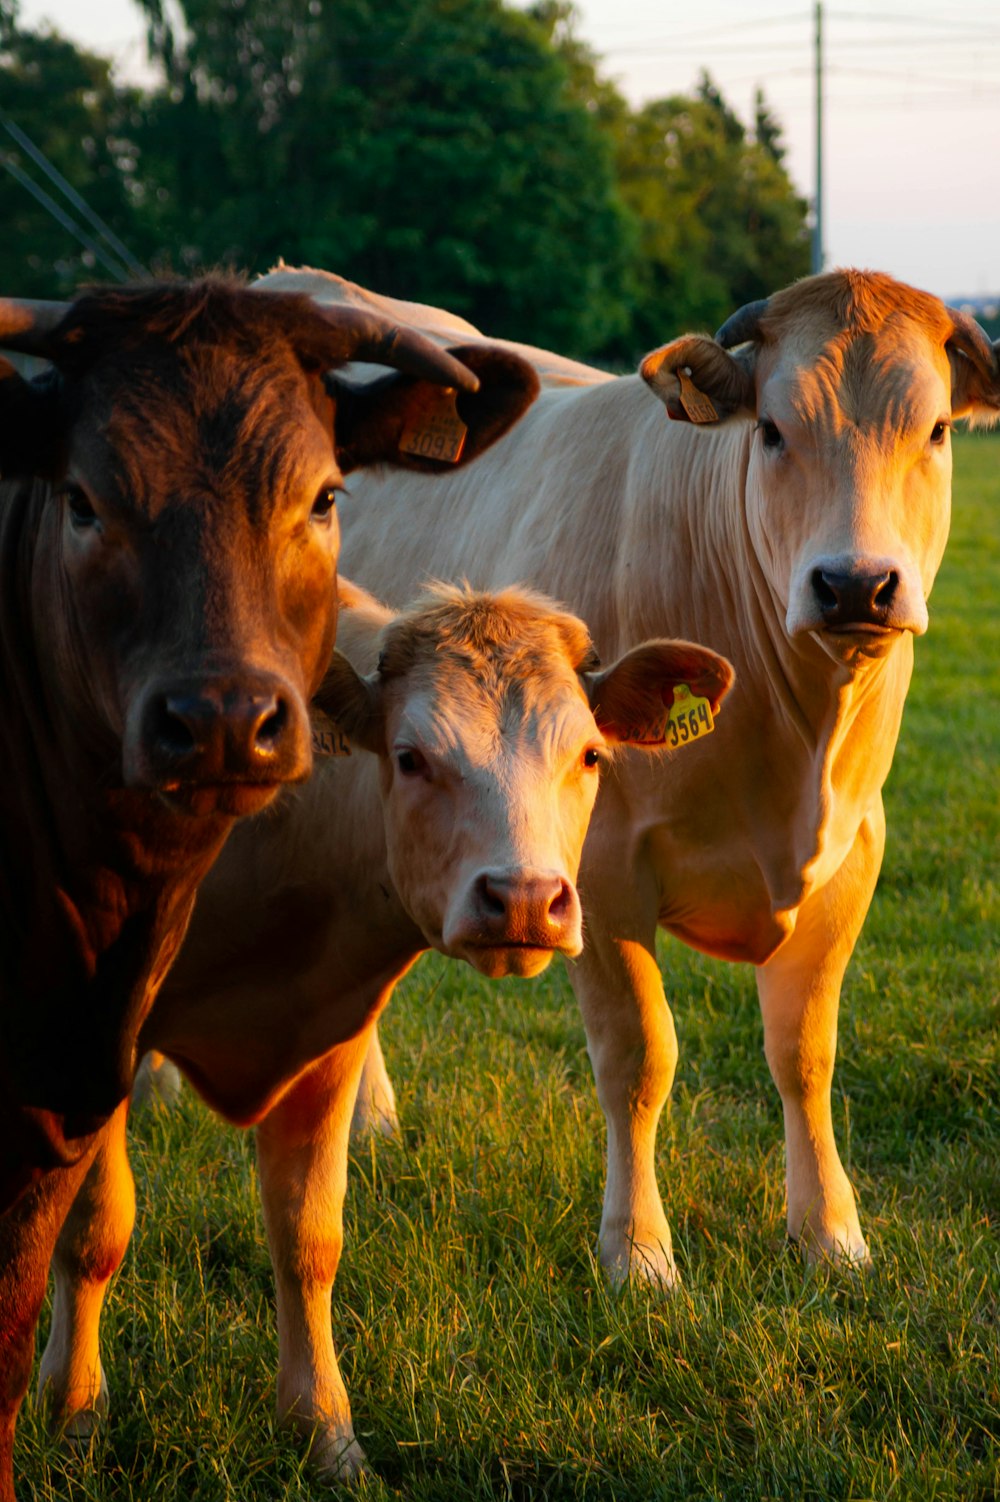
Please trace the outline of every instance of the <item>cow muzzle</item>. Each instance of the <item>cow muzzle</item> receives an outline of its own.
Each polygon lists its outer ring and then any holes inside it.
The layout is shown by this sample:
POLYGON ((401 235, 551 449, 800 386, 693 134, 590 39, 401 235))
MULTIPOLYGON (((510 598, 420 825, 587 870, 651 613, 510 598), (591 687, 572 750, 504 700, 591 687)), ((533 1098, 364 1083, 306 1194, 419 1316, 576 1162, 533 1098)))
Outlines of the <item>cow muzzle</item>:
POLYGON ((488 977, 513 976, 527 977, 540 973, 558 951, 572 957, 582 950, 582 914, 576 886, 561 873, 550 871, 528 871, 516 869, 483 869, 475 877, 444 925, 443 946, 446 953, 464 959, 488 977))
POLYGON ((283 783, 304 780, 311 771, 311 744, 307 711, 299 693, 289 684, 271 673, 234 678, 194 678, 155 683, 145 689, 127 718, 124 746, 125 785, 158 791, 173 808, 196 815, 253 813, 265 805, 283 783))
POLYGON ((881 656, 904 631, 920 634, 927 630, 928 618, 922 587, 913 570, 892 559, 853 558, 855 557, 817 558, 800 573, 792 592, 786 623, 790 635, 817 631, 829 643, 851 646, 869 655, 881 656))

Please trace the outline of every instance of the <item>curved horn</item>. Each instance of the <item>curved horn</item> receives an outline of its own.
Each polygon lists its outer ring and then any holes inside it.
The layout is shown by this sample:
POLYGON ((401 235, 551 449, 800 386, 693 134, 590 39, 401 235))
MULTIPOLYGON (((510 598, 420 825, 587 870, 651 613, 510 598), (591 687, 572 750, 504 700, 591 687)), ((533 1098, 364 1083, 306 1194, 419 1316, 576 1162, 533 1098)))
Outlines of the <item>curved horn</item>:
POLYGON ((996 349, 979 323, 968 314, 950 306, 946 309, 953 321, 954 327, 953 335, 948 342, 955 345, 959 350, 990 375, 995 375, 998 370, 998 355, 996 349))
POLYGON ((722 348, 731 348, 754 339, 759 331, 760 322, 768 306, 768 299, 760 299, 743 306, 727 319, 715 335, 715 340, 722 348))
POLYGON ((69 310, 70 303, 24 299, 0 299, 0 346, 24 353, 46 356, 48 338, 69 310))
POLYGON ((414 329, 394 322, 370 311, 346 306, 315 306, 314 310, 330 328, 342 336, 339 347, 335 341, 332 346, 332 358, 383 364, 438 383, 476 392, 481 384, 476 375, 453 356, 414 329))

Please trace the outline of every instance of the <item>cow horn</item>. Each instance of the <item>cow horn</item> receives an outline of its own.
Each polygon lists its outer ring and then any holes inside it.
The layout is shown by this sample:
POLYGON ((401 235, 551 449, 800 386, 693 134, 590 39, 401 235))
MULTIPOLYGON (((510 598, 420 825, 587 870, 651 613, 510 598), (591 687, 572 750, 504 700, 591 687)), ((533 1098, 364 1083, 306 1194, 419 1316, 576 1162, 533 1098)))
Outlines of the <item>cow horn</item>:
POLYGON ((729 349, 752 340, 758 335, 760 322, 768 306, 768 299, 760 299, 743 306, 727 319, 715 335, 715 340, 721 347, 729 349))
POLYGON ((20 352, 45 356, 50 335, 68 312, 70 303, 22 299, 0 299, 0 346, 20 352))
POLYGON ((952 307, 948 307, 948 312, 953 321, 954 327, 953 333, 948 342, 956 347, 976 364, 992 376, 998 372, 998 355, 996 349, 979 323, 968 314, 952 307))
POLYGON ((331 351, 333 360, 355 360, 389 366, 443 385, 454 386, 472 392, 479 390, 479 378, 445 349, 441 348, 416 330, 366 310, 345 306, 318 306, 314 309, 332 329, 342 336, 340 344, 334 344, 331 351))

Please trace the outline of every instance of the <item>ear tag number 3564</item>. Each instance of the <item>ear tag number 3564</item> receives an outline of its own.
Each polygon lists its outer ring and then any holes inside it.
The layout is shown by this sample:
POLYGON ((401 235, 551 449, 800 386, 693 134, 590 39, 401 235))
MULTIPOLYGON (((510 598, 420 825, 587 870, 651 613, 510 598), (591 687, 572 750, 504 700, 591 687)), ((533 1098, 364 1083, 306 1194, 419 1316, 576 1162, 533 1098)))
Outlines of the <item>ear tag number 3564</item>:
POLYGON ((693 695, 687 684, 676 684, 673 693, 673 703, 667 719, 665 741, 668 748, 675 748, 712 733, 714 729, 714 721, 710 703, 707 699, 693 695))

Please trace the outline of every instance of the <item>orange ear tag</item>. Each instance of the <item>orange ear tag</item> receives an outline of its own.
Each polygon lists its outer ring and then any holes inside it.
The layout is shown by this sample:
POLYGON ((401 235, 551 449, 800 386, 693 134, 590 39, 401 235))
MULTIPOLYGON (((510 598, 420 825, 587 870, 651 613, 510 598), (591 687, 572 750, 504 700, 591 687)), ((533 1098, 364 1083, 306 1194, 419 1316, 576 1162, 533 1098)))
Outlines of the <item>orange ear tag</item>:
POLYGON ((711 400, 692 383, 690 367, 683 367, 676 370, 680 388, 680 398, 683 409, 692 423, 701 424, 718 421, 718 414, 711 400))
POLYGON ((332 719, 320 710, 313 706, 310 712, 312 749, 314 756, 323 758, 351 756, 351 748, 343 731, 332 719))
POLYGON ((688 685, 679 683, 673 689, 673 703, 668 716, 666 730, 666 744, 672 749, 712 733, 715 729, 710 700, 693 695, 688 685))
POLYGON ((448 463, 457 463, 462 453, 468 429, 456 410, 456 392, 454 388, 430 388, 422 394, 399 441, 399 450, 421 458, 448 463))

